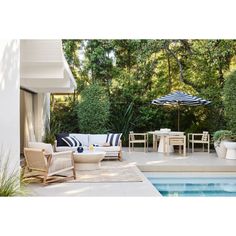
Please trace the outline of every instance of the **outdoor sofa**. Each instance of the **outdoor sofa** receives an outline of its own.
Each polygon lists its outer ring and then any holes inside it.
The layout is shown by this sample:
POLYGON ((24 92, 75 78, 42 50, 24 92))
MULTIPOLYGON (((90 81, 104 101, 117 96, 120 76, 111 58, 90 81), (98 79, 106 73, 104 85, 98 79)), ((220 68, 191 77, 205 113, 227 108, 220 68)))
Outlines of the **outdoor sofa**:
POLYGON ((117 159, 121 161, 122 159, 122 148, 121 135, 123 134, 111 134, 113 133, 105 134, 91 134, 71 133, 63 133, 56 135, 56 139, 54 145, 55 151, 57 152, 66 151, 70 150, 75 151, 77 150, 78 146, 83 146, 84 150, 89 149, 92 145, 94 150, 95 151, 102 151, 106 152, 105 157, 105 159, 117 159), (65 143, 65 137, 75 137, 79 142, 79 144, 75 146, 69 144, 71 143, 65 143))

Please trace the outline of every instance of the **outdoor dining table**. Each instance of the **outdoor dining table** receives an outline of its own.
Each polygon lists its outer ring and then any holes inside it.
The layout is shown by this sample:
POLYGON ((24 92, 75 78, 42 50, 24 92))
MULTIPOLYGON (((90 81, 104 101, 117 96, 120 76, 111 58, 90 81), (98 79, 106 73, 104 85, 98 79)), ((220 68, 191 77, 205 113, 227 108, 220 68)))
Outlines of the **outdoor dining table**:
POLYGON ((174 152, 174 149, 172 145, 169 145, 169 146, 167 150, 166 143, 166 138, 171 135, 172 136, 184 135, 184 132, 174 131, 165 131, 158 130, 154 131, 150 131, 147 133, 153 135, 153 150, 157 150, 156 141, 158 136, 160 139, 158 148, 158 152, 163 153, 167 152, 168 149, 170 151, 168 152, 174 152))

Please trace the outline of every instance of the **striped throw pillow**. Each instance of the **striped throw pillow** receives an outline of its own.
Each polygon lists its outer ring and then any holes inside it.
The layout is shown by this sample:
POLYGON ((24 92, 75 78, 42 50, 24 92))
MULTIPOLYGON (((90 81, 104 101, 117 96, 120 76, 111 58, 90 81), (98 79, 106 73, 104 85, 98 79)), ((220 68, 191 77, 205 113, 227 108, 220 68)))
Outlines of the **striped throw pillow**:
POLYGON ((107 134, 106 143, 108 143, 112 146, 118 146, 120 141, 120 139, 122 135, 121 133, 109 133, 107 134))
POLYGON ((63 137, 62 139, 69 147, 73 147, 82 146, 82 144, 76 137, 70 136, 66 136, 68 137, 63 137))

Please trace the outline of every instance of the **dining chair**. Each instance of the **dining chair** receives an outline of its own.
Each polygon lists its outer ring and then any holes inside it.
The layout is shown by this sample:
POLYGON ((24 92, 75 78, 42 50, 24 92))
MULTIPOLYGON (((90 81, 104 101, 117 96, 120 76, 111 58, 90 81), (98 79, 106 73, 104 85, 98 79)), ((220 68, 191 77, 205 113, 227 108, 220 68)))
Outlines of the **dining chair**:
POLYGON ((203 131, 203 133, 189 133, 188 136, 188 150, 190 150, 190 142, 192 145, 191 144, 192 148, 192 152, 194 152, 194 145, 197 144, 202 144, 202 149, 204 153, 205 149, 204 151, 205 144, 207 144, 207 150, 209 154, 210 152, 210 133, 209 135, 208 131, 203 131))
POLYGON ((140 143, 144 145, 144 152, 148 151, 147 150, 148 138, 147 139, 148 134, 146 133, 135 133, 132 131, 130 131, 129 138, 129 153, 131 149, 132 146, 132 151, 134 151, 134 144, 140 144, 140 143), (137 138, 137 137, 142 137, 138 139, 137 138))
POLYGON ((166 147, 168 155, 170 151, 169 149, 170 145, 175 146, 179 146, 179 152, 181 155, 182 151, 183 148, 183 155, 186 156, 186 136, 184 135, 171 135, 167 136, 165 145, 168 146, 166 147))

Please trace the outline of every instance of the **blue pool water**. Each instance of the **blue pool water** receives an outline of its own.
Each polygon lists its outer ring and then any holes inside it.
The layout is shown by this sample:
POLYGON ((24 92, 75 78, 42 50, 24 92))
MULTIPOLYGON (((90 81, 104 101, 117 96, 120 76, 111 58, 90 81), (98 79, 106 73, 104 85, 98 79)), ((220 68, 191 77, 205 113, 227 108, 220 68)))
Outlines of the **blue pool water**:
POLYGON ((232 197, 236 196, 236 177, 216 177, 212 178, 208 177, 189 177, 191 178, 183 177, 150 177, 148 178, 158 191, 164 196, 200 196, 207 197, 216 196, 226 197, 230 196, 232 197))

